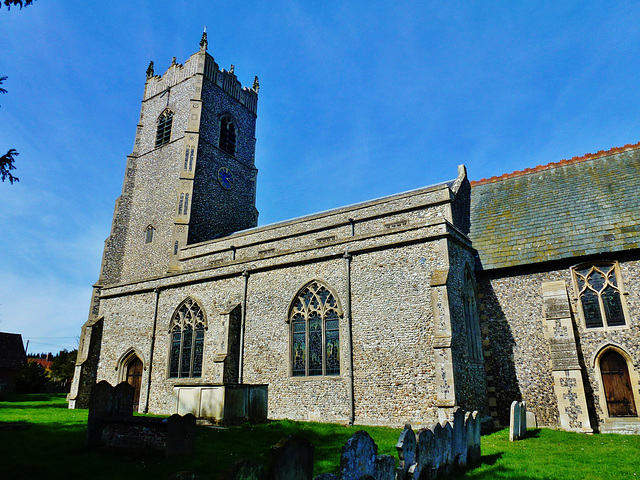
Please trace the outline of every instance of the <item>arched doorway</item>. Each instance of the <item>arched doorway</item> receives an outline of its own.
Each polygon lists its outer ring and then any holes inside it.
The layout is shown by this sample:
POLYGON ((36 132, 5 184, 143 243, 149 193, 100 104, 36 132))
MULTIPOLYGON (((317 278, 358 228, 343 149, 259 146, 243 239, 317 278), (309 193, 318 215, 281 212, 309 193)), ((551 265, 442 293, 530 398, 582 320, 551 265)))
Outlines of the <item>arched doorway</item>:
POLYGON ((622 417, 637 416, 633 392, 626 360, 622 355, 614 350, 609 350, 602 355, 600 362, 600 367, 608 411, 610 417, 622 417))
POLYGON ((141 360, 135 355, 133 355, 127 364, 126 371, 126 381, 134 387, 134 393, 133 410, 134 412, 138 411, 141 386, 142 375, 143 365, 141 360))

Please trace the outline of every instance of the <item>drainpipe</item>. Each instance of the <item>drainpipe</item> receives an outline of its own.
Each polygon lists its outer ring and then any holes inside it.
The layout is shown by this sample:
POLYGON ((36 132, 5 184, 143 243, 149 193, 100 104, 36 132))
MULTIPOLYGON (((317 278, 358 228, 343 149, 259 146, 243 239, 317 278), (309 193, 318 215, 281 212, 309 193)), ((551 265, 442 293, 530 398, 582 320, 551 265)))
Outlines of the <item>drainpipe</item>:
POLYGON ((149 407, 149 401, 151 384, 153 360, 154 349, 157 325, 158 308, 160 291, 157 287, 154 290, 155 296, 155 300, 152 332, 150 348, 148 369, 147 383, 145 405, 143 411, 144 413, 148 413, 149 407))
POLYGON ((246 269, 242 274, 244 278, 244 289, 242 309, 241 324, 239 346, 239 374, 238 383, 243 384, 243 375, 244 353, 244 339, 246 316, 247 303, 248 281, 249 277, 249 273, 246 269))
POLYGON ((349 394, 350 412, 349 425, 353 425, 355 421, 355 402, 354 395, 353 352, 352 322, 351 299, 351 264, 352 256, 347 250, 343 256, 345 260, 346 272, 346 286, 347 290, 346 301, 346 311, 345 313, 347 322, 348 336, 349 366, 348 366, 349 394))

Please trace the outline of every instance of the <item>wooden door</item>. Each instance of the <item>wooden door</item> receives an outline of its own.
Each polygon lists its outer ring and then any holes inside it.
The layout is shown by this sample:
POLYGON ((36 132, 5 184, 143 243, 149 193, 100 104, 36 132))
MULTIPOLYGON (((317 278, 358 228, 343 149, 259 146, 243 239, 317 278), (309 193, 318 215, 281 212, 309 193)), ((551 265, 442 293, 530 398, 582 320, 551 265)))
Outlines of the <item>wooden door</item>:
POLYGON ((127 368, 127 376, 126 381, 134 387, 134 395, 133 410, 134 412, 138 411, 140 394, 141 386, 142 372, 143 368, 142 361, 136 356, 128 363, 127 368))
POLYGON ((605 353, 600 360, 600 366, 608 409, 610 417, 629 416, 637 416, 633 394, 628 370, 626 361, 623 356, 612 350, 605 353))

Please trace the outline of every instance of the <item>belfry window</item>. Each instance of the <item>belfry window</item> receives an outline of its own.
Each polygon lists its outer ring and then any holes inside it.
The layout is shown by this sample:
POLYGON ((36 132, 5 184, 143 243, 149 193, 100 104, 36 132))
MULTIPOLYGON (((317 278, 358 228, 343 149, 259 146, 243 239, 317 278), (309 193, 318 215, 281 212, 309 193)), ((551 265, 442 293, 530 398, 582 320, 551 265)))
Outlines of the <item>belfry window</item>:
POLYGON ((338 301, 332 292, 320 282, 314 281, 301 290, 293 301, 289 317, 291 334, 292 376, 309 376, 340 375, 339 338, 339 322, 341 311, 338 301))
POLYGON ((169 110, 165 110, 158 119, 158 122, 155 147, 159 147, 166 144, 170 141, 172 124, 173 116, 173 112, 169 110))
POLYGON ((145 243, 147 244, 152 243, 153 239, 154 231, 154 226, 150 225, 146 227, 145 232, 145 243))
POLYGON ((236 146, 236 128, 230 116, 225 116, 221 118, 220 130, 219 143, 219 148, 228 153, 235 156, 236 146))
POLYGON ((204 314, 198 303, 191 298, 187 298, 178 308, 174 314, 170 325, 171 341, 169 359, 169 378, 199 378, 202 374, 205 323, 204 314))
POLYGON ((626 326, 624 300, 621 294, 621 284, 617 263, 611 264, 585 265, 572 268, 579 308, 587 328, 626 326))

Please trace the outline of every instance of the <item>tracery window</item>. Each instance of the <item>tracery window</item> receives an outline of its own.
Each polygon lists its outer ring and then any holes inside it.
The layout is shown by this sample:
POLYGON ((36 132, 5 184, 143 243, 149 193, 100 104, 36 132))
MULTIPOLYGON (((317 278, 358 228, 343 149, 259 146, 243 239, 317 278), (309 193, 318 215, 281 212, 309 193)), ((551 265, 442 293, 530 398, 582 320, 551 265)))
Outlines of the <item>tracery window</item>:
POLYGON ((146 227, 145 232, 145 243, 147 244, 152 243, 153 239, 154 231, 154 226, 150 225, 146 227))
POLYGON ((320 282, 314 281, 301 290, 292 303, 289 316, 291 332, 291 350, 292 376, 301 376, 340 375, 339 341, 339 319, 341 315, 341 311, 338 301, 332 292, 320 282))
POLYGON ((191 298, 187 298, 178 308, 172 318, 170 330, 171 334, 169 377, 174 378, 199 378, 202 374, 205 321, 204 314, 199 304, 191 298))
POLYGON ((475 290, 472 277, 470 271, 466 270, 463 290, 462 294, 465 323, 467 338, 467 343, 469 358, 476 361, 482 359, 482 352, 481 335, 477 310, 475 290))
POLYGON ((587 328, 607 327, 626 326, 624 303, 621 293, 621 283, 617 263, 594 265, 581 265, 572 269, 578 300, 579 308, 587 328))
POLYGON ((232 155, 235 155, 236 145, 236 129, 232 119, 230 116, 225 116, 221 118, 219 144, 220 149, 232 155))
POLYGON ((155 147, 159 147, 166 144, 170 141, 172 124, 173 116, 173 112, 170 110, 165 110, 158 119, 158 122, 155 147))

